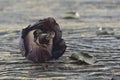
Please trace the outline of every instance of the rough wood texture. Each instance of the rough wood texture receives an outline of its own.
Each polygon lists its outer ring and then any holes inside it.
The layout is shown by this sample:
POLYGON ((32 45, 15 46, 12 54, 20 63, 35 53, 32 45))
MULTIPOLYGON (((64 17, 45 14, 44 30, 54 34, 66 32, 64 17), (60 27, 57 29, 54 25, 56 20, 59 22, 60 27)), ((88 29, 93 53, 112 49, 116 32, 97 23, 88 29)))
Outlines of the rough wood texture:
POLYGON ((116 78, 116 80, 120 80, 120 41, 119 37, 120 33, 120 1, 118 0, 64 0, 0 0, 0 79, 3 80, 5 79, 10 80, 37 80, 41 79, 50 80, 50 79, 59 80, 83 80, 109 80, 113 78, 116 78), (37 64, 33 63, 30 61, 21 56, 19 52, 18 45, 18 41, 19 33, 22 28, 24 28, 20 26, 25 26, 25 27, 30 23, 34 22, 39 19, 42 18, 50 16, 55 17, 56 20, 60 25, 63 32, 63 38, 64 38, 66 42, 68 47, 65 54, 58 60, 57 59, 58 64, 53 64, 57 61, 50 61, 45 63, 37 64), (69 59, 68 57, 73 53, 76 52, 80 52, 78 51, 83 51, 88 52, 96 57, 97 61, 94 65, 84 65, 69 59), (116 35, 97 36, 95 31, 99 29, 99 27, 110 27, 114 28, 115 34, 116 35), (67 11, 76 11, 80 13, 80 18, 78 19, 62 19, 61 15, 67 11))

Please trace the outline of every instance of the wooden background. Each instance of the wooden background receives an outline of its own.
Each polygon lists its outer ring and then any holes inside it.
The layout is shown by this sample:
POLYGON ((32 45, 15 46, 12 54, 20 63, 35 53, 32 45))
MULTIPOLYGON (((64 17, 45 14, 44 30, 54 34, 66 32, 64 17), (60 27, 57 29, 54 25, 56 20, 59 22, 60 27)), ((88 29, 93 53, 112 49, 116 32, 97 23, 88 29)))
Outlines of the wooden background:
POLYGON ((120 41, 119 37, 120 33, 120 0, 0 0, 0 79, 3 80, 58 80, 110 80, 113 78, 117 78, 114 80, 119 80, 120 78, 120 41), (60 26, 63 31, 63 37, 65 40, 68 47, 64 55, 58 60, 57 61, 57 66, 55 63, 56 61, 50 61, 45 63, 37 64, 34 63, 28 60, 21 56, 18 46, 19 36, 21 29, 38 20, 47 17, 54 17, 56 20, 60 25, 60 26), (96 57, 97 61, 94 65, 84 65, 74 61, 70 60, 69 58, 72 53, 78 53, 81 51, 88 52, 96 57), (100 28, 99 27, 113 28, 114 30, 115 35, 103 36, 99 35, 101 36, 96 35, 96 31, 100 28), (74 11, 79 13, 81 18, 77 19, 63 19, 62 15, 66 12, 68 12, 69 11, 74 11), (49 65, 47 69, 43 68, 47 65, 49 65))

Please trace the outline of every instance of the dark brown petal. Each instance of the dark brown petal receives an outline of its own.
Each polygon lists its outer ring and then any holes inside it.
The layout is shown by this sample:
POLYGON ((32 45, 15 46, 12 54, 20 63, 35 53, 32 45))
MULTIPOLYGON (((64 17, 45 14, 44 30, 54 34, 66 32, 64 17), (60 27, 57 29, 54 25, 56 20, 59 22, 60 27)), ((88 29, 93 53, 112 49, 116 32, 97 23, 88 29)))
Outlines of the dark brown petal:
POLYGON ((48 51, 44 48, 36 46, 34 46, 34 47, 30 53, 29 53, 27 57, 28 59, 33 61, 34 62, 38 62, 36 63, 48 61, 49 60, 51 56, 49 52, 50 51, 48 51))
POLYGON ((51 54, 50 52, 52 51, 48 51, 47 47, 45 47, 38 45, 34 42, 34 37, 33 32, 36 30, 33 30, 29 32, 25 39, 25 43, 27 47, 28 52, 27 50, 28 53, 27 58, 35 62, 44 62, 48 60, 49 58, 50 60, 51 54))
POLYGON ((24 44, 24 40, 21 35, 21 34, 20 32, 19 43, 19 48, 22 55, 25 56, 26 50, 24 44))

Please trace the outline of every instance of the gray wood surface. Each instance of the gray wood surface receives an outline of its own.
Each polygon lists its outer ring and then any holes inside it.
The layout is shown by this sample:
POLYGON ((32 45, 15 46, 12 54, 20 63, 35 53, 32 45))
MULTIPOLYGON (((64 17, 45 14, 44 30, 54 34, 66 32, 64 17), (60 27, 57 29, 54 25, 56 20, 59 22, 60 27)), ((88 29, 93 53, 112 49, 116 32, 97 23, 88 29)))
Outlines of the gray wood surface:
POLYGON ((115 78, 115 80, 120 80, 120 36, 120 0, 0 0, 0 79, 3 80, 58 80, 112 80, 112 78, 115 78), (18 44, 19 38, 19 34, 22 28, 28 26, 28 24, 33 23, 38 20, 47 17, 54 17, 56 20, 60 25, 63 32, 63 37, 65 40, 68 47, 65 53, 60 59, 56 60, 49 61, 45 63, 36 64, 30 61, 23 57, 22 56, 19 52, 18 44), (78 53, 81 51, 88 52, 96 57, 97 61, 94 65, 89 65, 81 64, 78 62, 69 59, 72 53, 78 53), (115 35, 96 35, 96 31, 100 28, 99 27, 113 28, 114 30, 115 35), (79 13, 80 14, 80 18, 76 19, 63 19, 62 14, 63 16, 66 11, 74 11, 79 13))

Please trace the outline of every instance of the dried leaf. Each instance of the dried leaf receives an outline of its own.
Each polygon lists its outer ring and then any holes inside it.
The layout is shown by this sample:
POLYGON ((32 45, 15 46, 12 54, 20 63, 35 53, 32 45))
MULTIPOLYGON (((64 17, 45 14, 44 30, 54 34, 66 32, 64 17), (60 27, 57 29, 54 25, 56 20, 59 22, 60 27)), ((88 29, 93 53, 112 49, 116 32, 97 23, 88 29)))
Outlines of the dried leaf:
POLYGON ((70 11, 72 12, 66 12, 63 14, 63 18, 66 19, 78 19, 80 16, 78 12, 74 12, 70 11))
POLYGON ((86 62, 84 63, 90 64, 94 64, 96 61, 95 57, 87 53, 81 52, 79 53, 73 53, 70 58, 75 59, 79 61, 86 62))

